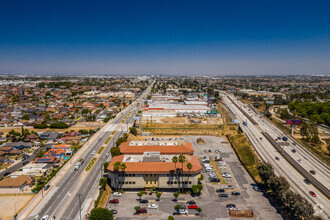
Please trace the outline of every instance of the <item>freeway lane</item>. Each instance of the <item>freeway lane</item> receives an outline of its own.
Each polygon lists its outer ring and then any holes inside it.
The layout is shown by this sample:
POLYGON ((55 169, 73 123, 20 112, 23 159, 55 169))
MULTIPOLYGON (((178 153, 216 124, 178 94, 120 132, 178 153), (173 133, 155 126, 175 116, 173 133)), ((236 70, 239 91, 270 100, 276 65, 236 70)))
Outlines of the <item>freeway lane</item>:
MULTIPOLYGON (((137 104, 141 102, 151 90, 153 82, 144 93, 134 102, 125 110, 122 111, 122 113, 118 114, 116 118, 102 130, 100 135, 97 141, 93 142, 91 146, 84 153, 82 157, 85 158, 85 162, 78 171, 74 171, 72 167, 62 178, 54 187, 54 192, 47 196, 47 203, 42 207, 38 207, 40 211, 31 213, 29 220, 37 214, 40 216, 48 215, 51 216, 56 216, 59 212, 68 207, 63 207, 64 203, 69 200, 70 196, 75 196, 70 193, 76 192, 79 181, 86 167, 93 157, 91 154, 92 151, 97 151, 103 144, 106 140, 112 133, 114 131, 122 127, 118 124, 129 114, 133 112, 136 108, 137 104)), ((92 172, 96 167, 100 168, 101 161, 97 160, 89 174, 92 180, 98 181, 96 174, 100 172, 92 172)), ((106 150, 114 143, 115 137, 108 145, 106 150)), ((114 136, 118 138, 122 133, 117 132, 114 136)), ((132 120, 134 117, 129 117, 125 120, 132 120)), ((104 157, 105 149, 102 154, 102 157, 104 157)), ((90 183, 88 186, 84 185, 86 187, 91 187, 90 183)), ((134 111, 135 114, 138 111, 134 111)))
POLYGON ((285 176, 293 190, 305 197, 315 208, 316 212, 323 217, 327 217, 327 213, 330 213, 329 206, 329 202, 327 198, 320 193, 317 193, 316 189, 312 185, 308 185, 303 182, 303 177, 284 159, 264 137, 261 133, 259 128, 249 121, 246 127, 242 123, 246 118, 244 114, 233 104, 231 102, 226 96, 223 96, 225 102, 227 106, 231 108, 235 115, 240 121, 241 128, 252 144, 258 155, 262 160, 262 161, 270 163, 273 167, 277 175, 285 176), (308 192, 312 190, 318 194, 316 198, 311 197, 308 192), (275 156, 281 158, 279 161, 275 160, 275 156))

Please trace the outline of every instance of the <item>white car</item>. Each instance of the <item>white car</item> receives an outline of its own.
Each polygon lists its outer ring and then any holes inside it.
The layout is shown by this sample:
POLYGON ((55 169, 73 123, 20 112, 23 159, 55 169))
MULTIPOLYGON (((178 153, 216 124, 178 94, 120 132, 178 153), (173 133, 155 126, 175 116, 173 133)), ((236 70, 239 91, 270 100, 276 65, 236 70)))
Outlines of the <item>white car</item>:
POLYGON ((156 204, 150 204, 149 206, 148 204, 148 209, 157 209, 158 207, 158 205, 156 204))
POLYGON ((46 215, 44 216, 43 216, 41 220, 48 220, 50 218, 48 217, 50 216, 46 215))
POLYGON ((121 195, 122 194, 118 192, 114 192, 113 195, 113 196, 120 197, 121 195))
POLYGON ((300 163, 302 163, 302 160, 300 159, 296 160, 300 163))
POLYGON ((94 151, 93 150, 92 155, 95 155, 96 151, 94 151))
POLYGON ((305 159, 308 160, 309 160, 309 157, 308 156, 304 156, 305 159))
POLYGON ((183 214, 188 215, 188 210, 184 209, 179 209, 178 213, 181 214, 183 214))

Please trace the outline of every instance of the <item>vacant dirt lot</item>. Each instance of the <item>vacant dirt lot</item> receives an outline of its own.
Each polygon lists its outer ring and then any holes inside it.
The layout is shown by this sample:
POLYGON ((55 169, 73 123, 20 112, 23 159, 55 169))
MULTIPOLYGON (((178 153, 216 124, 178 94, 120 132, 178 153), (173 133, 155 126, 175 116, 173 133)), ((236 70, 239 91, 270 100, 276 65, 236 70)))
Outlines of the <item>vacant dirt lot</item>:
POLYGON ((34 197, 34 194, 15 194, 9 195, 11 194, 5 194, 7 195, 2 194, 1 196, 0 194, 0 219, 4 220, 8 220, 12 219, 15 213, 15 205, 17 213, 22 209, 23 209, 28 202, 34 197))

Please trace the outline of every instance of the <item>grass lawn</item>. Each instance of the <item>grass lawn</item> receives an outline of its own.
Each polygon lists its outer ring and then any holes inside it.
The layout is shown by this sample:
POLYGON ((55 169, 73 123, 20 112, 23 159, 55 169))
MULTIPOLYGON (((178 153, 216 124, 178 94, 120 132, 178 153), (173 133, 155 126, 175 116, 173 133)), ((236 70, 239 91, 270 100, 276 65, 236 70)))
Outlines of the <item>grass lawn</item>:
POLYGON ((88 165, 85 170, 88 171, 92 168, 95 163, 97 159, 98 158, 93 158, 92 160, 88 165))
POLYGON ((0 163, 0 169, 4 169, 10 166, 12 164, 4 163, 0 163))
POLYGON ((98 207, 105 208, 107 204, 107 201, 111 193, 111 189, 107 184, 106 189, 107 190, 104 190, 102 194, 99 202, 98 207))
POLYGON ((210 163, 214 169, 215 172, 218 178, 219 180, 220 178, 220 183, 222 184, 226 184, 226 182, 224 178, 223 179, 222 174, 218 165, 217 166, 217 162, 213 160, 210 160, 210 163))

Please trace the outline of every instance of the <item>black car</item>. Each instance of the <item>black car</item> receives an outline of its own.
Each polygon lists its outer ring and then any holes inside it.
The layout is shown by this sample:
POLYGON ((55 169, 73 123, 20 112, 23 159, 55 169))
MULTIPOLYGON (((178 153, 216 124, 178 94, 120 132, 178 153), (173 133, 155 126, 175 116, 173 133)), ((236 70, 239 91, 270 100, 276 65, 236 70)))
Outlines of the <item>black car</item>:
POLYGON ((48 190, 50 187, 50 185, 45 185, 44 188, 44 190, 48 190))
POLYGON ((148 200, 141 200, 140 203, 148 203, 148 200))
POLYGON ((218 189, 215 191, 220 193, 221 192, 225 192, 225 189, 220 189, 222 188, 218 189))
POLYGON ((186 203, 192 205, 197 203, 195 202, 197 201, 192 200, 191 200, 186 203))
POLYGON ((221 193, 220 192, 219 197, 228 197, 228 194, 226 193, 221 193))
POLYGON ((113 214, 117 214, 117 210, 111 210, 109 211, 113 214))
POLYGON ((292 149, 291 152, 294 153, 297 151, 294 149, 292 149))
POLYGON ((275 157, 276 160, 280 160, 279 157, 275 157))
POLYGON ((304 182, 309 185, 312 183, 307 179, 304 179, 304 182))
POLYGON ((216 178, 211 178, 210 181, 213 182, 220 182, 220 179, 216 178))
POLYGON ((310 170, 309 172, 314 175, 315 175, 316 172, 314 170, 310 170))
POLYGON ((24 165, 28 164, 30 162, 28 161, 24 161, 23 164, 24 165))
POLYGON ((4 176, 7 176, 11 174, 11 172, 8 172, 4 173, 4 176))
POLYGON ((230 194, 237 196, 241 195, 240 194, 239 192, 233 192, 230 194))
POLYGON ((231 209, 236 208, 236 205, 234 204, 228 204, 227 203, 226 208, 231 209))

